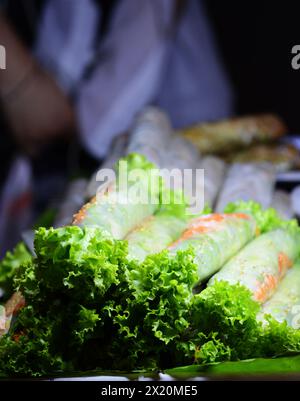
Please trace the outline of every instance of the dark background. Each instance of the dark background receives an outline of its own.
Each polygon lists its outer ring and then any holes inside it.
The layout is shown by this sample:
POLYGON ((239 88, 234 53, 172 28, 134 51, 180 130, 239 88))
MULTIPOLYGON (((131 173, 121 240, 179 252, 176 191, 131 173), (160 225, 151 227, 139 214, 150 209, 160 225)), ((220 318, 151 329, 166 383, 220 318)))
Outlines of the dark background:
POLYGON ((235 88, 237 102, 236 106, 238 114, 269 111, 277 113, 285 120, 291 132, 300 134, 300 117, 299 113, 300 87, 300 70, 293 70, 291 66, 292 55, 291 50, 293 46, 300 43, 300 1, 268 1, 264 0, 240 1, 225 0, 227 1, 206 0, 207 9, 214 27, 219 46, 229 74, 235 88))

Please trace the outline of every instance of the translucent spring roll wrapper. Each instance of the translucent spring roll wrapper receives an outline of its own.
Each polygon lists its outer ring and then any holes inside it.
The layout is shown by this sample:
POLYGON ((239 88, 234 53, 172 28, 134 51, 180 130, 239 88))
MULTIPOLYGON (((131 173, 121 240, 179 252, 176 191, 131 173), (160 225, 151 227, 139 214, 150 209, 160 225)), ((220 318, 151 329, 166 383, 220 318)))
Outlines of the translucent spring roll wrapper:
POLYGON ((278 116, 270 114, 264 114, 260 115, 246 116, 213 122, 199 124, 186 129, 182 131, 182 135, 193 143, 203 153, 222 153, 236 149, 245 147, 257 142, 266 142, 282 136, 287 132, 287 128, 282 120, 278 116))
POLYGON ((196 169, 200 162, 200 155, 196 148, 188 141, 176 135, 170 142, 163 161, 161 172, 167 187, 170 187, 175 190, 182 190, 189 204, 193 204, 193 196, 199 193, 203 194, 203 181, 202 176, 196 174, 196 169), (171 180, 169 179, 170 175, 173 176, 171 180))
POLYGON ((297 185, 292 191, 290 196, 291 198, 291 204, 293 212, 296 216, 300 216, 300 185, 297 185))
POLYGON ((263 208, 269 207, 271 202, 274 190, 276 175, 274 166, 267 163, 261 164, 234 164, 229 167, 224 184, 219 195, 216 207, 216 212, 222 212, 228 203, 242 200, 243 201, 253 200, 261 204, 263 208))
POLYGON ((244 246, 255 237, 257 230, 256 223, 253 218, 249 215, 241 213, 235 214, 213 214, 202 216, 191 221, 188 227, 183 233, 181 237, 168 248, 173 255, 179 250, 185 250, 193 247, 196 256, 194 260, 198 267, 198 273, 200 282, 211 276, 216 272, 232 257, 244 246))
POLYGON ((206 156, 200 161, 199 168, 204 169, 204 198, 205 204, 212 208, 213 207, 218 194, 221 188, 227 167, 225 162, 221 159, 217 157, 213 156, 206 156))
POLYGON ((300 318, 297 319, 297 313, 300 317, 300 265, 298 261, 287 273, 279 285, 275 293, 267 302, 262 305, 262 310, 258 317, 260 320, 265 321, 264 315, 267 314, 271 315, 274 319, 280 322, 286 321, 288 324, 294 328, 300 328, 300 318))
POLYGON ((169 142, 165 153, 165 159, 162 166, 169 169, 176 168, 182 169, 187 168, 194 168, 198 165, 200 155, 198 151, 190 142, 179 136, 175 135, 169 142))
POLYGON ((129 233, 125 239, 128 241, 128 257, 131 259, 136 259, 140 261, 144 260, 147 255, 159 252, 166 248, 171 243, 177 239, 186 227, 186 221, 182 218, 176 216, 172 216, 168 214, 157 214, 157 215, 149 217, 141 226, 129 233))
POLYGON ((299 152, 297 148, 293 145, 288 143, 276 143, 272 144, 260 144, 252 146, 246 149, 239 152, 233 152, 232 154, 226 155, 226 161, 234 163, 234 162, 243 163, 254 163, 269 162, 274 164, 277 173, 288 171, 299 167, 299 152))
MULTIPOLYGON (((100 227, 115 239, 124 239, 127 234, 135 227, 140 224, 143 220, 156 212, 159 202, 159 192, 153 194, 153 201, 145 203, 137 203, 134 193, 129 191, 127 194, 116 190, 115 185, 111 185, 104 194, 98 197, 94 197, 91 201, 83 206, 78 213, 74 215, 73 224, 80 226, 93 226, 100 227)), ((145 182, 141 181, 138 184, 139 192, 144 192, 148 191, 147 179, 145 182)))
POLYGON ((293 212, 290 195, 286 191, 280 190, 275 190, 272 200, 271 205, 271 207, 275 209, 282 218, 287 219, 291 219, 293 216, 293 212))
POLYGON ((261 235, 247 245, 236 255, 225 264, 220 271, 209 280, 208 285, 212 285, 216 280, 220 281, 224 280, 232 284, 240 283, 250 290, 255 300, 262 303, 271 297, 279 283, 286 273, 288 269, 292 266, 299 252, 299 235, 293 234, 286 230, 278 229, 261 235))
POLYGON ((19 292, 15 292, 10 299, 6 302, 5 306, 0 305, 0 337, 8 332, 10 327, 13 315, 15 315, 25 304, 25 300, 21 293, 19 292))
POLYGON ((0 306, 0 337, 4 334, 5 334, 7 329, 6 322, 6 316, 5 307, 1 305, 0 306))
POLYGON ((139 153, 145 156, 150 161, 160 167, 163 161, 164 153, 166 149, 172 133, 171 125, 168 116, 158 108, 149 106, 137 115, 131 131, 127 151, 127 153, 139 153))
POLYGON ((21 292, 18 291, 14 293, 6 303, 5 306, 6 312, 6 316, 10 316, 16 314, 19 310, 25 306, 25 300, 21 292))

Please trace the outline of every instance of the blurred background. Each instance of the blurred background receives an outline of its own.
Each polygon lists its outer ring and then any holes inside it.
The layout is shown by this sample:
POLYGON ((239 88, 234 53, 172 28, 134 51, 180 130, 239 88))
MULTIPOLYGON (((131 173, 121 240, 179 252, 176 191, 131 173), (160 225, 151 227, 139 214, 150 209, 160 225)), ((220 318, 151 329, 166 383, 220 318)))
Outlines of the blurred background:
POLYGON ((300 71, 291 68, 291 48, 300 43, 299 8, 296 2, 253 1, 179 0, 1 0, 0 5, 0 44, 6 47, 6 70, 0 70, 0 133, 1 137, 0 202, 0 241, 1 255, 17 243, 23 231, 37 224, 50 224, 69 183, 78 177, 86 179, 109 157, 113 145, 117 138, 130 132, 136 116, 145 106, 154 105, 167 114, 173 130, 181 130, 199 123, 258 113, 273 113, 279 116, 286 126, 286 134, 296 137, 300 132, 300 120, 298 116, 300 85, 300 71))

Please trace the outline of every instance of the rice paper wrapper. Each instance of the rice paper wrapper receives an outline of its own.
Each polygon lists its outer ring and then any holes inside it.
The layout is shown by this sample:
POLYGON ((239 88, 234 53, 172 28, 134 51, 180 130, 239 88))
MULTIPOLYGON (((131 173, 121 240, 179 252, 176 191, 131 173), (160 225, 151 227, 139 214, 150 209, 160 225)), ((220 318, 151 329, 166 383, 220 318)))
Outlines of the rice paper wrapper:
POLYGON ((151 162, 158 166, 162 165, 164 151, 166 150, 169 141, 171 137, 172 131, 170 120, 166 114, 158 108, 154 107, 148 107, 138 114, 131 130, 127 149, 127 153, 139 153, 143 155, 151 162))
POLYGON ((271 315, 276 320, 280 322, 286 321, 290 326, 296 329, 300 329, 300 266, 298 262, 286 275, 283 279, 275 293, 262 307, 262 310, 257 317, 264 322, 266 322, 266 315, 271 315))
POLYGON ((125 239, 128 241, 128 255, 129 259, 136 259, 140 261, 144 260, 147 255, 157 253, 163 250, 171 243, 179 237, 182 232, 186 227, 186 222, 181 218, 169 215, 160 215, 158 214, 147 219, 138 227, 135 230, 131 231, 125 239))
POLYGON ((225 264, 220 271, 213 276, 207 284, 211 285, 216 281, 226 281, 232 284, 241 284, 248 288, 256 301, 263 303, 272 296, 289 268, 291 268, 298 254, 298 250, 299 236, 282 229, 279 229, 262 234, 248 244, 236 255, 225 264))
POLYGON ((300 215, 300 185, 299 185, 295 187, 291 193, 291 206, 294 214, 299 217, 300 215))
POLYGON ((1 305, 0 306, 0 336, 4 334, 6 325, 6 316, 5 307, 1 305))
POLYGON ((116 239, 124 239, 126 235, 146 218, 152 215, 158 210, 160 203, 161 186, 158 177, 158 171, 154 170, 155 177, 150 165, 150 169, 144 170, 139 178, 131 181, 124 181, 125 185, 121 185, 117 188, 116 183, 112 183, 108 188, 104 188, 102 192, 98 192, 97 196, 93 198, 87 203, 74 215, 72 224, 77 225, 82 227, 86 226, 99 227, 116 239))
POLYGON ((6 334, 9 330, 12 317, 12 315, 7 316, 6 310, 4 306, 2 305, 0 305, 0 337, 6 334))
POLYGON ((198 151, 190 142, 179 136, 174 136, 168 145, 168 149, 165 153, 163 163, 162 162, 161 174, 165 181, 166 187, 176 190, 182 190, 190 204, 194 203, 193 198, 198 192, 203 193, 203 179, 201 174, 197 174, 196 171, 200 163, 200 156, 198 151))
POLYGON ((200 154, 193 144, 192 144, 187 140, 177 135, 175 135, 168 144, 165 155, 165 159, 162 166, 168 169, 177 168, 181 169, 188 168, 196 168, 199 163, 200 154))
POLYGON ((293 217, 294 213, 292 207, 291 199, 289 194, 285 191, 281 190, 275 190, 272 200, 271 205, 271 207, 275 209, 283 219, 290 219, 293 217))
POLYGON ((210 207, 213 207, 218 194, 221 188, 226 171, 227 167, 225 162, 221 159, 217 157, 211 156, 207 156, 203 158, 203 159, 199 167, 204 169, 204 203, 210 207))
POLYGON ((169 246, 169 249, 172 254, 176 254, 178 250, 186 250, 192 247, 195 253, 195 257, 194 261, 198 267, 198 277, 200 282, 206 279, 216 272, 232 257, 244 246, 255 237, 256 231, 256 222, 250 215, 242 214, 213 214, 209 215, 204 215, 190 221, 187 228, 183 233, 179 239, 169 246))
POLYGON ((228 203, 242 200, 243 201, 248 201, 252 200, 261 204, 263 208, 269 207, 271 203, 274 190, 276 175, 275 169, 273 165, 267 163, 257 164, 242 164, 238 163, 230 166, 227 173, 224 184, 221 190, 216 206, 216 211, 219 212, 223 211, 225 207, 228 203))

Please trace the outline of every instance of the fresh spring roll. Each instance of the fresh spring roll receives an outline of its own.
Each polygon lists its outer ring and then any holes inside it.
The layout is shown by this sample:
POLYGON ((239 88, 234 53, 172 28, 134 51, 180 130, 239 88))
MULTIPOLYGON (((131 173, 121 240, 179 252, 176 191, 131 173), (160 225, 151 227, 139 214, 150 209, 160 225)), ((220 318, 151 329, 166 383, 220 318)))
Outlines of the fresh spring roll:
POLYGON ((25 300, 21 293, 16 291, 6 303, 5 306, 0 305, 0 337, 8 332, 9 330, 13 315, 17 313, 25 304, 25 300))
POLYGON ((114 186, 109 188, 109 189, 99 200, 95 197, 88 203, 84 205, 74 217, 73 224, 80 226, 95 226, 100 227, 114 238, 117 239, 123 239, 126 235, 129 232, 146 218, 153 214, 157 210, 159 199, 156 204, 149 203, 141 204, 136 204, 135 198, 117 191, 114 186))
POLYGON ((192 247, 196 255, 194 260, 198 267, 198 273, 200 282, 208 278, 216 272, 232 257, 256 235, 257 230, 256 223, 251 215, 240 213, 234 214, 213 214, 202 216, 191 221, 188 227, 183 233, 181 237, 168 248, 173 254, 180 250, 185 250, 192 247))
POLYGON ((5 307, 1 305, 0 306, 0 337, 4 334, 6 333, 6 327, 7 329, 6 322, 6 314, 5 307))
POLYGON ((262 303, 271 297, 279 283, 286 273, 288 268, 292 266, 299 252, 299 239, 298 234, 294 234, 287 230, 282 229, 279 229, 262 234, 246 246, 235 256, 226 263, 219 272, 212 277, 207 285, 212 285, 216 280, 220 281, 224 280, 232 284, 240 283, 250 290, 255 300, 262 303))
POLYGON ((226 166, 225 162, 221 159, 217 157, 213 156, 205 156, 200 163, 199 168, 204 169, 204 198, 205 204, 209 206, 209 207, 213 207, 219 191, 222 185, 226 170, 226 166))
POLYGON ((176 190, 182 190, 189 205, 192 206, 197 201, 201 203, 198 198, 198 194, 203 194, 203 180, 201 174, 196 174, 196 169, 199 163, 200 156, 198 151, 190 142, 179 136, 174 136, 168 145, 162 165, 161 173, 167 187, 176 190))
POLYGON ((295 214, 298 218, 300 215, 300 185, 297 185, 292 191, 290 195, 292 212, 294 216, 295 214))
POLYGON ((234 152, 226 157, 227 161, 233 163, 255 163, 268 162, 274 164, 277 173, 282 173, 291 170, 299 168, 299 153, 297 147, 289 143, 274 143, 270 144, 258 144, 245 149, 239 152, 234 152))
POLYGON ((271 205, 272 209, 273 207, 283 219, 291 219, 293 216, 293 211, 290 196, 288 192, 281 190, 275 190, 272 200, 271 205))
POLYGON ((127 149, 127 153, 140 153, 157 166, 160 166, 164 159, 164 152, 166 151, 172 132, 171 123, 166 113, 156 107, 148 106, 139 113, 136 118, 131 129, 129 141, 127 149))
POLYGON ((137 154, 133 154, 124 159, 131 163, 131 168, 128 164, 128 173, 134 169, 143 173, 142 177, 139 176, 131 182, 127 181, 128 187, 118 187, 116 182, 110 184, 103 193, 99 194, 81 208, 78 213, 74 215, 73 224, 80 226, 89 226, 100 227, 115 239, 122 239, 136 226, 140 224, 143 220, 156 212, 159 208, 161 189, 161 182, 158 178, 158 174, 152 175, 154 165, 148 162, 143 156, 137 154))
POLYGON ((184 218, 173 215, 163 213, 159 213, 154 216, 151 216, 136 229, 129 233, 125 239, 128 241, 128 255, 129 259, 136 259, 140 261, 144 260, 147 255, 159 252, 166 248, 169 245, 178 238, 186 227, 186 221, 184 218))
POLYGON ((165 153, 165 157, 162 165, 164 168, 171 169, 176 168, 181 169, 190 168, 194 168, 197 166, 199 159, 199 153, 197 149, 187 140, 178 135, 174 135, 167 145, 167 148, 165 153))
POLYGON ((223 186, 220 192, 216 206, 216 212, 222 212, 228 203, 238 201, 248 201, 252 200, 261 204, 263 208, 269 207, 271 202, 274 190, 276 174, 275 173, 275 167, 272 165, 267 163, 257 164, 241 164, 237 163, 230 166, 227 173, 223 186))
POLYGON ((276 291, 272 297, 262 306, 262 311, 259 316, 261 320, 265 321, 264 315, 268 314, 272 316, 276 321, 282 322, 286 321, 288 324, 294 328, 300 328, 299 325, 300 319, 297 319, 297 313, 299 317, 300 311, 300 264, 298 261, 287 273, 279 285, 276 291), (294 326, 298 325, 298 327, 294 326))
POLYGON ((198 148, 200 152, 208 154, 230 152, 234 149, 244 148, 256 142, 268 142, 285 134, 288 128, 278 116, 270 114, 263 114, 261 115, 246 116, 213 122, 199 124, 183 130, 182 135, 193 143, 198 148))

